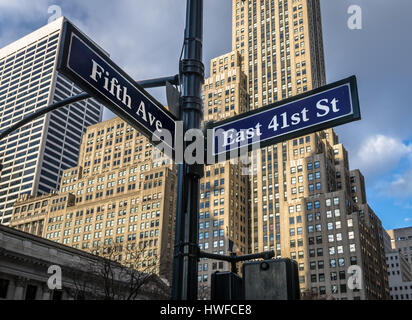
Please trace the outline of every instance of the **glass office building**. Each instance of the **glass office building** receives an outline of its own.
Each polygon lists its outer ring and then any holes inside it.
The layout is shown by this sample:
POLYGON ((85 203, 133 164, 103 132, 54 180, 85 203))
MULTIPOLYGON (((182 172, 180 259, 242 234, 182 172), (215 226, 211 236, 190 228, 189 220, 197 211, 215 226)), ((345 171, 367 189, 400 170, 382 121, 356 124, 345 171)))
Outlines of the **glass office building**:
MULTIPOLYGON (((92 99, 88 99, 65 107, 45 115, 28 124, 11 134, 0 142, 0 223, 8 225, 12 211, 13 204, 20 195, 25 194, 35 195, 52 192, 58 188, 63 170, 77 165, 82 136, 88 126, 98 123, 102 120, 103 106, 92 99)), ((16 123, 28 115, 50 104, 80 93, 80 89, 56 71, 56 66, 62 28, 64 17, 53 22, 16 41, 5 47, 0 49, 0 127, 1 131, 16 123)))

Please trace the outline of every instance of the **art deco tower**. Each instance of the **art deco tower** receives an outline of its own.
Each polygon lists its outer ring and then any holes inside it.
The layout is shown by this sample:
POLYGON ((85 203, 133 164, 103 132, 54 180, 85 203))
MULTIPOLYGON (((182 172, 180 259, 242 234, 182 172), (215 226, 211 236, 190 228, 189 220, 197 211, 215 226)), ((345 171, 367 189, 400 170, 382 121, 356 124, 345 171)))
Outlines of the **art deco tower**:
MULTIPOLYGON (((278 257, 290 257, 298 262, 301 289, 313 295, 341 299, 378 299, 387 297, 387 279, 382 237, 383 231, 381 223, 366 202, 366 197, 357 197, 357 190, 364 189, 364 183, 359 178, 359 171, 349 171, 348 155, 333 129, 329 129, 261 149, 252 164, 250 180, 249 252, 254 253, 273 249, 278 257), (352 265, 359 265, 362 271, 363 287, 360 291, 349 290, 347 283, 349 275, 348 268, 352 265)), ((241 68, 248 78, 249 109, 256 109, 283 99, 295 96, 326 84, 320 5, 320 0, 232 0, 232 16, 233 50, 237 50, 242 57, 241 68)))

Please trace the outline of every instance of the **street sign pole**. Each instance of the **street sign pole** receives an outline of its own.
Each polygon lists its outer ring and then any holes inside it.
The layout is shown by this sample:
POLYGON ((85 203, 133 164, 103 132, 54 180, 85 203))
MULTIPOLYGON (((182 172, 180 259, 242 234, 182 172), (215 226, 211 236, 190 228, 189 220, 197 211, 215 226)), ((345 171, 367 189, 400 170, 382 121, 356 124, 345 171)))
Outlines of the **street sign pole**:
MULTIPOLYGON (((203 174, 203 165, 188 165, 184 162, 179 165, 178 178, 178 187, 175 235, 175 242, 173 270, 173 283, 172 296, 173 300, 197 300, 197 293, 198 233, 199 181, 203 174)), ((180 69, 182 77, 183 92, 181 100, 181 116, 184 126, 184 131, 201 128, 202 110, 201 87, 204 80, 204 66, 202 60, 203 14, 203 0, 187 0, 184 58, 181 62, 180 69)), ((190 142, 184 142, 184 151, 187 146, 190 142)))

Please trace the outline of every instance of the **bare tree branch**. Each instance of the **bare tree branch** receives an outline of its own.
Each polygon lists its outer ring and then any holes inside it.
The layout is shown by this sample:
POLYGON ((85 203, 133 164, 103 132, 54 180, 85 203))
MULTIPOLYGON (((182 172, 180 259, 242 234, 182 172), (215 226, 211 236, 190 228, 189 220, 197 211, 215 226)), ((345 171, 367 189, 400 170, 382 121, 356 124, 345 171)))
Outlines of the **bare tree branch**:
POLYGON ((80 277, 76 281, 76 293, 71 293, 77 295, 81 292, 88 292, 93 291, 89 294, 98 298, 100 292, 104 299, 109 300, 134 300, 149 295, 156 298, 161 299, 166 297, 170 294, 168 285, 157 276, 160 265, 156 251, 148 249, 145 245, 137 246, 134 244, 129 244, 125 246, 116 244, 117 245, 106 245, 97 248, 93 248, 93 253, 99 255, 100 259, 95 260, 88 268, 87 272, 90 276, 90 279, 80 277), (93 287, 92 278, 95 278, 102 288, 93 287))

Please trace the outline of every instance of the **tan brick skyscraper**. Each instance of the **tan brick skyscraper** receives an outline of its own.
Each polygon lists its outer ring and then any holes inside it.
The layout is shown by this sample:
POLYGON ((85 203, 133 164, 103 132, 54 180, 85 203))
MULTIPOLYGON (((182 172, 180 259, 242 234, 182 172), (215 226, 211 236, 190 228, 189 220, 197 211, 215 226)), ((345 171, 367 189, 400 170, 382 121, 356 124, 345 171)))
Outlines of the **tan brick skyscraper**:
MULTIPOLYGON (((248 214, 249 210, 248 201, 248 176, 242 175, 242 166, 227 161, 220 164, 205 166, 204 178, 201 179, 200 186, 199 245, 201 249, 212 253, 229 254, 229 240, 233 241, 235 251, 239 254, 246 254, 248 250, 248 214)), ((206 79, 203 88, 205 121, 218 121, 244 112, 248 110, 247 78, 240 68, 241 57, 236 50, 211 60, 210 77, 206 79)), ((199 272, 198 276, 200 297, 208 297, 210 285, 210 274, 216 271, 227 271, 231 268, 228 263, 204 259, 199 262, 199 272)))
POLYGON ((157 263, 159 274, 171 281, 174 237, 174 221, 176 204, 176 170, 170 160, 158 159, 153 160, 153 146, 148 139, 132 128, 120 118, 114 118, 89 127, 83 137, 78 166, 64 171, 58 194, 52 194, 39 197, 19 199, 15 204, 11 221, 11 226, 75 248, 97 253, 105 248, 116 246, 121 248, 115 259, 130 265, 128 253, 144 253, 147 259, 140 259, 146 263, 157 263))
MULTIPOLYGON (((366 199, 355 199, 351 189, 351 174, 347 153, 334 131, 330 129, 274 145, 261 150, 252 166, 253 174, 250 178, 251 200, 249 234, 249 249, 251 253, 275 249, 276 257, 289 257, 298 261, 301 289, 316 295, 341 299, 378 299, 387 297, 387 279, 384 260, 383 244, 381 240, 382 228, 380 221, 366 203, 366 199), (348 289, 348 268, 352 265, 358 265, 362 268, 363 289, 359 291, 348 289)), ((238 51, 242 57, 241 68, 248 78, 249 109, 256 109, 283 99, 297 95, 326 84, 320 5, 320 0, 232 0, 232 49, 238 51)), ((360 189, 363 182, 353 178, 360 189)))

